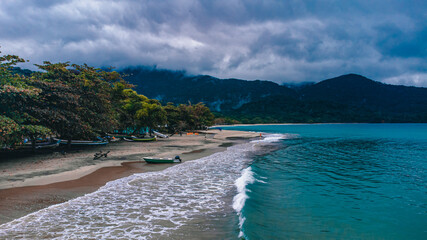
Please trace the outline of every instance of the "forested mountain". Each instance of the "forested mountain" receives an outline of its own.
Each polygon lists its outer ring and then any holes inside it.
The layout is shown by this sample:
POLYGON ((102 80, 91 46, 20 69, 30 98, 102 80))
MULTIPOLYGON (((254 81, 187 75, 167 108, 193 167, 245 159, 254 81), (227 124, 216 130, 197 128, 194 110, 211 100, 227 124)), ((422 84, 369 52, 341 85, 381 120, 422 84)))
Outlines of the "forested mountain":
POLYGON ((374 111, 384 111, 392 113, 411 113, 424 110, 427 110, 427 89, 423 88, 389 85, 374 81, 362 76, 354 74, 349 74, 338 77, 322 81, 316 84, 307 87, 301 90, 301 95, 303 100, 319 100, 342 103, 352 106, 365 106, 374 111))
POLYGON ((380 83, 356 74, 350 74, 322 81, 315 84, 306 84, 293 88, 267 81, 249 81, 234 79, 220 79, 209 76, 190 76, 181 71, 173 71, 152 69, 142 68, 130 68, 123 70, 126 80, 133 84, 137 85, 136 89, 149 97, 166 102, 186 103, 189 101, 195 103, 202 101, 214 111, 219 112, 218 116, 231 117, 245 123, 280 122, 427 122, 427 88, 423 88, 391 85, 380 83))
POLYGON ((220 79, 205 75, 199 76, 189 76, 181 71, 158 70, 140 67, 138 68, 129 68, 122 71, 125 75, 125 79, 131 83, 136 85, 135 89, 139 92, 143 92, 148 97, 155 98, 164 102, 188 103, 188 101, 194 103, 203 102, 213 110, 218 112, 236 109, 247 103, 259 100, 268 97, 277 95, 291 97, 296 97, 297 93, 293 90, 287 87, 268 81, 249 81, 234 79, 220 79))

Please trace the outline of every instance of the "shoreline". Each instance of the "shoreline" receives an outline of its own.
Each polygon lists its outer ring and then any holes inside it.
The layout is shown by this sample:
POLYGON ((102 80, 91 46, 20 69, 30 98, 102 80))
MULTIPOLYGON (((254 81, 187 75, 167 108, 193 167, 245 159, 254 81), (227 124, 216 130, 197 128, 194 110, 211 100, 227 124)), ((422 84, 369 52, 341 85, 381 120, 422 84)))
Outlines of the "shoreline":
POLYGON ((261 126, 284 125, 331 125, 350 124, 424 124, 422 123, 403 122, 401 123, 383 123, 357 122, 347 123, 343 122, 337 123, 331 122, 333 123, 268 123, 248 124, 238 124, 220 125, 216 125, 209 127, 209 129, 213 129, 225 127, 230 127, 249 126, 261 126))
MULTIPOLYGON (((82 166, 68 171, 59 163, 63 161, 68 165, 85 160, 87 164, 94 153, 100 149, 88 149, 73 153, 66 157, 58 157, 34 156, 31 164, 16 163, 20 167, 17 173, 35 171, 36 174, 28 174, 23 176, 33 176, 22 181, 0 181, 0 225, 52 205, 58 204, 95 191, 110 181, 129 176, 133 174, 163 170, 175 164, 146 164, 141 158, 146 156, 167 157, 180 155, 183 161, 190 161, 211 155, 217 152, 224 151, 230 146, 245 142, 259 136, 258 133, 226 130, 221 131, 209 130, 216 135, 211 140, 203 135, 195 136, 176 136, 151 143, 129 143, 118 144, 112 154, 108 156, 109 161, 99 161, 90 165, 82 166), (61 172, 45 176, 38 174, 37 169, 32 169, 36 166, 43 168, 56 168, 61 172), (129 150, 128 155, 120 155, 129 150)), ((5 175, 4 169, 1 173, 5 175)), ((27 158, 21 161, 28 161, 27 158)))

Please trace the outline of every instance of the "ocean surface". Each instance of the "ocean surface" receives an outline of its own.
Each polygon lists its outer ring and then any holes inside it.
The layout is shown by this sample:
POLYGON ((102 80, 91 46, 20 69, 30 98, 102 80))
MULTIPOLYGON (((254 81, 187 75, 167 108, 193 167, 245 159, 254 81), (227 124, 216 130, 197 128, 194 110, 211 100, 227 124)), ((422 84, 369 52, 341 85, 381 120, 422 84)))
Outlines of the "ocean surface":
POLYGON ((316 125, 293 125, 236 127, 231 129, 272 133, 292 134, 281 141, 279 150, 263 156, 255 157, 246 171, 254 178, 246 187, 247 199, 239 214, 244 220, 241 228, 242 234, 248 239, 427 239, 427 124, 318 124, 316 125))
POLYGON ((163 171, 137 174, 111 182, 97 191, 67 202, 44 209, 0 226, 0 239, 233 239, 427 239, 427 124, 318 124, 314 125, 284 125, 231 127, 226 129, 264 132, 264 139, 230 147, 225 151, 197 160, 176 165, 163 171))

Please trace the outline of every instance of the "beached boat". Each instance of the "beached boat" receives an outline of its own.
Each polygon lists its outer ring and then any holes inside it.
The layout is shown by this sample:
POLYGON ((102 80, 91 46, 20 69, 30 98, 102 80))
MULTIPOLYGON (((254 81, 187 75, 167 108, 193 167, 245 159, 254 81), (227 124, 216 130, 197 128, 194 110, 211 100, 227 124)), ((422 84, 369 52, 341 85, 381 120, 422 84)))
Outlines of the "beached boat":
POLYGON ((150 138, 144 138, 130 137, 128 138, 124 138, 125 141, 134 142, 147 142, 156 141, 156 137, 150 138))
POLYGON ((142 158, 148 163, 179 163, 181 162, 181 158, 180 160, 179 156, 174 157, 176 158, 162 158, 146 157, 142 158))
POLYGON ((159 133, 161 132, 154 131, 153 132, 157 137, 164 138, 168 138, 170 137, 165 134, 159 133))
MULTIPOLYGON (((100 145, 104 145, 108 144, 108 141, 103 140, 95 141, 77 140, 72 140, 71 143, 72 146, 89 146, 100 145)), ((66 145, 68 144, 68 140, 60 140, 60 144, 62 145, 66 145)))
MULTIPOLYGON (((42 142, 36 142, 35 145, 35 149, 50 149, 58 147, 60 143, 60 140, 54 140, 56 141, 42 142)), ((18 147, 18 149, 32 149, 32 145, 31 141, 30 141, 18 147)))

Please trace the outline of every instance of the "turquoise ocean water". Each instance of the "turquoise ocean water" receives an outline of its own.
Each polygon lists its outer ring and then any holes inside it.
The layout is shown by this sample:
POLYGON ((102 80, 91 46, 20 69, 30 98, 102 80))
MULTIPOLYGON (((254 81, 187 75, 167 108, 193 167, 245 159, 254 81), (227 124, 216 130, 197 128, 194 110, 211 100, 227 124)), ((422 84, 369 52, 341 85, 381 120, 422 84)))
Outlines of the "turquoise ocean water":
POLYGON ((0 226, 0 239, 231 239, 243 238, 252 240, 295 239, 427 239, 427 124, 317 124, 313 125, 287 125, 231 127, 227 129, 264 132, 264 139, 229 147, 224 151, 196 160, 177 164, 163 171, 136 174, 110 182, 93 193, 38 211, 0 226))
POLYGON ((232 127, 228 129, 285 134, 283 139, 278 142, 278 150, 265 155, 255 157, 246 170, 246 174, 252 180, 246 181, 245 191, 247 198, 240 210, 241 226, 241 235, 248 239, 427 239, 427 124, 318 124, 314 125, 285 125, 232 127))

